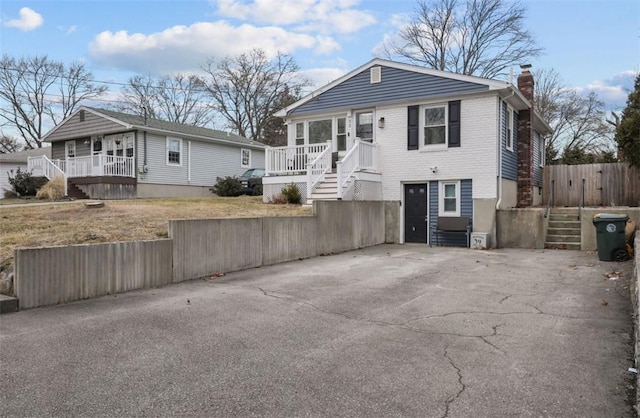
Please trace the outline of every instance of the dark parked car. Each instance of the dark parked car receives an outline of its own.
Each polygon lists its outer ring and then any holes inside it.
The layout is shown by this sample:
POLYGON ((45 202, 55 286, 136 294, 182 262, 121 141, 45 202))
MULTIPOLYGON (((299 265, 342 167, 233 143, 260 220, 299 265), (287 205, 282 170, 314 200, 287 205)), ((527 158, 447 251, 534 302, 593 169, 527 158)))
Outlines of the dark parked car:
POLYGON ((253 168, 247 170, 239 179, 241 182, 243 189, 243 193, 251 195, 258 195, 262 194, 262 178, 265 174, 265 169, 261 168, 253 168))

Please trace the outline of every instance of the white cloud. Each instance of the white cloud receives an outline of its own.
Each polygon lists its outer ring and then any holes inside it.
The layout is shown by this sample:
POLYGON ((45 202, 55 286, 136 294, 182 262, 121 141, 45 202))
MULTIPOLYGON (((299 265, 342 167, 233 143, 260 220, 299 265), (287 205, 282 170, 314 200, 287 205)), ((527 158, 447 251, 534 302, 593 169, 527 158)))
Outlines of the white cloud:
POLYGON ((159 73, 173 71, 185 71, 198 69, 207 58, 214 57, 218 58, 241 53, 253 48, 260 48, 270 55, 274 55, 278 51, 289 53, 302 49, 308 49, 325 54, 340 48, 331 38, 291 32, 279 27, 272 26, 260 27, 246 24, 235 27, 224 21, 195 23, 189 26, 175 26, 160 32, 149 34, 105 31, 97 35, 89 47, 90 56, 98 63, 111 68, 117 68, 146 73, 159 73))
POLYGON ((356 32, 363 28, 375 24, 376 19, 372 12, 354 9, 361 2, 357 0, 280 0, 276 2, 272 0, 218 0, 213 2, 218 8, 217 12, 224 16, 244 20, 249 20, 263 24, 293 26, 299 31, 329 34, 347 34, 356 32))
POLYGON ((596 93, 600 99, 605 101, 605 111, 615 110, 619 110, 625 107, 627 98, 629 94, 633 89, 634 82, 637 72, 632 70, 628 70, 613 75, 612 77, 602 80, 596 80, 586 85, 575 89, 582 94, 587 94, 592 91, 596 93))
POLYGON ((311 81, 311 85, 306 93, 309 93, 331 82, 347 73, 348 71, 338 68, 316 68, 314 69, 304 70, 300 73, 311 81))
POLYGON ((17 19, 10 20, 4 23, 4 26, 16 28, 22 31, 29 31, 33 30, 42 25, 44 21, 41 15, 28 7, 24 7, 19 10, 19 18, 17 19))

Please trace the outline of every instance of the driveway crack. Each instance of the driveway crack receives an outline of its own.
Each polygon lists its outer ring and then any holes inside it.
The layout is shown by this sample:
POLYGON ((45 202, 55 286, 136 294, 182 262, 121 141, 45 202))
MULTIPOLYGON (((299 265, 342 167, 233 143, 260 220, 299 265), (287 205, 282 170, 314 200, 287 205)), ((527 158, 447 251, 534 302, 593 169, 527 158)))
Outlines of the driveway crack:
POLYGON ((458 377, 458 383, 460 387, 457 393, 449 396, 446 401, 444 414, 441 418, 447 418, 449 415, 451 405, 460 397, 465 390, 466 386, 463 381, 463 377, 460 369, 455 363, 449 354, 448 351, 449 346, 447 345, 444 349, 444 356, 448 361, 451 366, 455 369, 458 377))

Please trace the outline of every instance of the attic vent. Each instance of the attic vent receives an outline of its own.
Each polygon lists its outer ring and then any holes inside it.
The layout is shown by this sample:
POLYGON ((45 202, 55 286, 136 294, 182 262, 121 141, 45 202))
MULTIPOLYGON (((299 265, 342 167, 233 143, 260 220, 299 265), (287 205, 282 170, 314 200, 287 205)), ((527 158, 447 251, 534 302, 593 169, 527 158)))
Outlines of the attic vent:
POLYGON ((85 120, 85 110, 80 110, 79 112, 79 116, 80 122, 84 122, 85 120))
POLYGON ((381 67, 379 66, 375 66, 377 67, 372 67, 370 70, 370 82, 371 84, 380 83, 381 81, 381 67))

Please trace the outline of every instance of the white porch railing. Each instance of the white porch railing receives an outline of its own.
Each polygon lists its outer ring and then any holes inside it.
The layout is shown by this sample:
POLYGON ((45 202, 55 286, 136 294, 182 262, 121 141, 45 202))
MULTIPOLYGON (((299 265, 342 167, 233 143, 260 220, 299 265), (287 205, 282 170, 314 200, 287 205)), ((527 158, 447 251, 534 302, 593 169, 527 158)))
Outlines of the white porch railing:
POLYGON ((377 148, 374 144, 356 139, 354 145, 342 159, 337 164, 337 193, 338 199, 342 199, 346 192, 354 183, 350 182, 354 173, 359 170, 376 170, 377 166, 377 148))
POLYGON ((36 176, 43 176, 50 180, 56 177, 62 177, 64 185, 64 195, 67 196, 67 176, 63 169, 62 169, 46 156, 44 155, 37 157, 28 157, 27 162, 27 170, 36 176))
POLYGON ((307 198, 310 198, 315 187, 324 177, 327 172, 331 169, 332 155, 331 143, 328 143, 325 149, 314 159, 307 165, 307 198))
POLYGON ((66 178, 100 176, 135 177, 134 165, 134 157, 128 157, 105 155, 96 155, 92 156, 69 158, 65 160, 50 160, 45 156, 28 158, 28 169, 33 172, 39 171, 48 178, 52 178, 50 173, 54 171, 63 174, 66 178))
POLYGON ((61 162, 68 177, 112 176, 119 177, 135 177, 134 168, 134 157, 128 157, 105 155, 96 155, 92 156, 71 158, 61 162))
POLYGON ((330 146, 327 142, 319 144, 293 146, 275 147, 271 147, 267 148, 265 158, 265 167, 267 175, 273 175, 292 174, 298 172, 307 172, 307 163, 312 161, 330 146))

